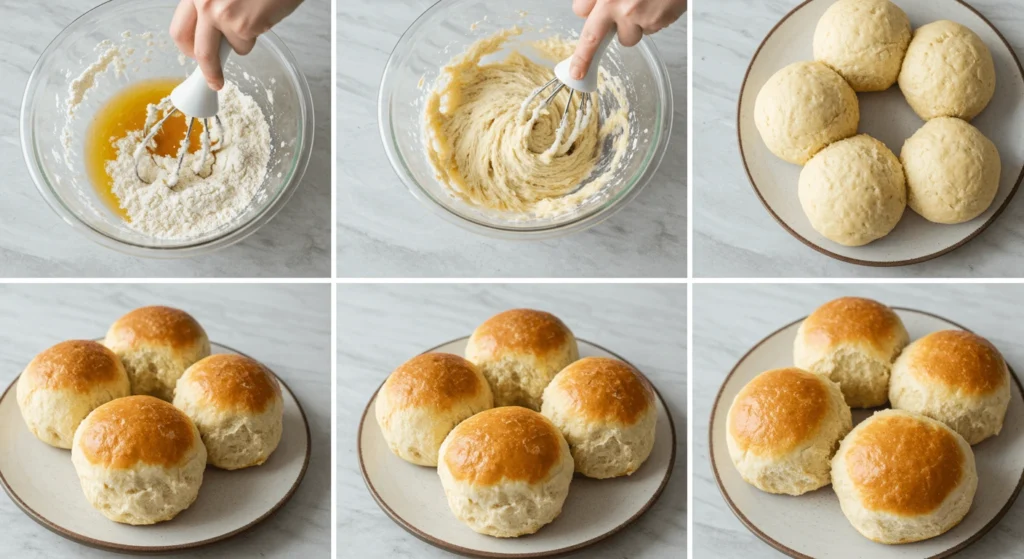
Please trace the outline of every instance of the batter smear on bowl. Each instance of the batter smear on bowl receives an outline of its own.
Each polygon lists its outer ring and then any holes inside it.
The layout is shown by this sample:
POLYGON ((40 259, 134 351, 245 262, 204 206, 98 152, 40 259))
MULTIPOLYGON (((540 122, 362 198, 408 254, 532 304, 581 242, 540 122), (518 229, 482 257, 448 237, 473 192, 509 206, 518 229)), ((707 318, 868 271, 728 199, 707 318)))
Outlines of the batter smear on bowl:
MULTIPOLYGON (((573 212, 607 185, 627 151, 630 133, 629 106, 621 81, 602 72, 592 114, 580 131, 563 130, 563 138, 576 139, 556 152, 550 149, 556 142, 561 116, 569 99, 568 94, 557 95, 551 107, 530 124, 519 117, 524 99, 553 77, 551 65, 572 55, 576 43, 557 38, 530 43, 531 49, 552 64, 540 64, 515 50, 498 62, 482 63, 482 59, 501 51, 509 40, 523 33, 518 26, 479 40, 443 68, 425 103, 425 138, 428 157, 440 181, 451 195, 483 210, 517 213, 524 218, 550 218, 573 212), (604 157, 608 159, 599 176, 593 175, 604 157)), ((569 113, 576 114, 575 99, 569 113)))

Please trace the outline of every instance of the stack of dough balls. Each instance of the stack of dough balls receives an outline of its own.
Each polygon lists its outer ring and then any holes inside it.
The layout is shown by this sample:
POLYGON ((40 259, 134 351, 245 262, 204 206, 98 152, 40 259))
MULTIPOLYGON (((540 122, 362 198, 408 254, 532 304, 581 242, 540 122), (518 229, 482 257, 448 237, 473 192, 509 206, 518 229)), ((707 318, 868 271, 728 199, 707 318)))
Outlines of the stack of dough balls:
POLYGON ((799 327, 794 344, 795 368, 768 371, 754 378, 737 394, 727 417, 727 442, 731 458, 743 479, 766 492, 798 495, 831 483, 846 517, 858 532, 875 542, 895 545, 937 537, 958 524, 970 509, 979 482, 972 446, 1000 433, 1011 397, 1009 368, 997 349, 984 338, 963 330, 934 332, 912 342, 900 318, 891 308, 870 299, 843 297, 820 306, 799 327), (876 408, 888 404, 892 409, 878 411, 851 430, 851 408, 876 408))
POLYGON ((851 248, 866 245, 888 235, 899 223, 907 206, 927 220, 939 224, 960 224, 977 218, 990 207, 998 191, 1001 165, 997 147, 969 122, 987 106, 995 92, 995 71, 992 56, 983 41, 970 29, 950 21, 937 21, 913 31, 907 15, 890 0, 838 0, 825 11, 816 27, 813 40, 814 62, 797 62, 778 71, 764 84, 755 101, 754 122, 769 151, 788 162, 804 166, 799 176, 798 197, 812 228, 829 240, 851 248), (927 123, 904 144, 899 158, 883 143, 867 135, 857 135, 860 108, 856 93, 885 91, 897 83, 912 109, 927 123))
POLYGON ((529 309, 515 309, 495 315, 476 328, 466 346, 465 357, 437 352, 414 356, 391 373, 378 392, 373 410, 385 442, 395 455, 412 464, 436 468, 452 514, 477 533, 503 538, 518 537, 536 532, 560 515, 575 471, 596 480, 631 475, 648 459, 654 446, 657 417, 655 393, 644 377, 629 364, 613 359, 588 357, 580 360, 577 342, 571 330, 553 314, 529 309))
POLYGON ((60 343, 34 357, 17 381, 17 400, 27 427, 40 441, 68 450, 86 498, 92 506, 111 521, 134 525, 147 525, 170 520, 197 500, 207 463, 228 470, 263 464, 279 443, 282 434, 283 402, 277 379, 266 367, 247 357, 235 355, 212 355, 205 331, 194 318, 183 311, 167 307, 142 307, 122 316, 111 327, 103 344, 93 341, 73 340, 60 343))

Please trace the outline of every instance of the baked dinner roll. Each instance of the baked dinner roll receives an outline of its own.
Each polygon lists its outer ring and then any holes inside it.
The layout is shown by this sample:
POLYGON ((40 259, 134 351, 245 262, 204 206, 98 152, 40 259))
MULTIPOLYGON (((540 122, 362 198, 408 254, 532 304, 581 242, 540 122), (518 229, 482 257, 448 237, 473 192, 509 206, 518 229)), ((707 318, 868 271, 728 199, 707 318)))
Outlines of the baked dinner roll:
POLYGON ((970 120, 982 112, 992 99, 996 86, 996 76, 993 58, 987 46, 972 30, 958 23, 944 20, 927 24, 917 29, 914 34, 906 53, 898 80, 899 85, 908 103, 923 120, 946 116, 970 120))
POLYGON ((841 76, 822 62, 797 62, 780 70, 767 81, 756 97, 754 111, 755 124, 768 149, 779 158, 791 163, 803 165, 828 144, 856 135, 860 117, 858 100, 855 92, 841 76))
POLYGON ((919 541, 941 535, 959 523, 969 510, 977 488, 978 478, 972 449, 962 437, 941 423, 918 414, 895 410, 879 411, 858 425, 842 442, 832 464, 832 482, 843 512, 856 530, 872 541, 887 544, 899 544, 919 541))
POLYGON ((847 405, 853 408, 869 408, 885 404, 888 400, 890 374, 893 362, 911 340, 899 316, 887 306, 869 299, 853 297, 844 297, 827 303, 815 310, 800 326, 794 345, 794 364, 801 369, 826 376, 839 385, 847 405))
POLYGON ((104 344, 120 357, 128 374, 134 395, 151 395, 169 402, 173 400, 175 385, 186 369, 194 363, 210 354, 210 343, 204 330, 193 317, 181 310, 160 306, 151 306, 136 309, 121 317, 109 328, 104 344))
POLYGON ((87 499, 93 507, 109 519, 122 524, 147 525, 169 520, 190 506, 195 500, 202 482, 207 459, 207 451, 195 426, 187 416, 171 404, 150 396, 131 396, 111 401, 99 407, 86 417, 75 433, 72 449, 72 461, 87 499))
POLYGON ((741 477, 750 484, 768 493, 799 495, 830 484, 830 461, 840 441, 851 430, 852 420, 850 409, 845 403, 838 385, 824 377, 795 368, 769 370, 752 379, 736 396, 729 410, 727 421, 727 444, 730 456, 741 477))
POLYGON ((490 385, 475 365, 460 356, 444 353, 425 353, 412 358, 393 371, 378 392, 375 405, 375 415, 383 436, 392 451, 401 458, 414 464, 436 467, 438 463, 438 452, 442 443, 454 427, 469 417, 493 407, 493 397, 490 385))
POLYGON ((828 239, 845 246, 862 246, 888 235, 900 221, 906 206, 906 188, 904 172, 899 161, 886 145, 871 136, 862 134, 852 138, 836 142, 823 150, 807 163, 799 177, 798 195, 801 205, 813 228, 828 239))
POLYGON ((185 413, 196 426, 207 449, 209 463, 219 468, 233 470, 263 464, 278 446, 283 432, 283 399, 278 381, 269 369, 257 361, 246 356, 230 354, 220 354, 207 357, 192 365, 177 382, 174 400, 174 405, 185 413))
POLYGON ((614 359, 589 357, 578 360, 558 373, 545 390, 543 396, 542 412, 561 432, 569 445, 577 472, 592 478, 602 479, 633 474, 648 457, 654 445, 657 413, 653 388, 628 364, 614 359))
POLYGON ((813 47, 815 59, 826 64, 841 75, 856 92, 883 91, 892 86, 898 78, 903 60, 912 36, 911 24, 905 12, 888 0, 839 0, 830 6, 819 20, 814 34, 813 47))
POLYGON ((75 431, 88 414, 101 405, 114 399, 130 395, 130 384, 125 370, 117 356, 107 348, 95 341, 74 340, 62 342, 43 351, 32 360, 19 377, 16 389, 17 401, 23 418, 29 430, 42 441, 52 446, 65 449, 71 449, 75 431))
POLYGON ((494 395, 495 407, 517 405, 540 411, 542 392, 553 377, 565 367, 579 358, 577 342, 573 334, 563 322, 550 313, 526 309, 516 309, 503 312, 492 317, 476 328, 469 341, 465 353, 467 359, 477 365, 490 384, 494 395))
POLYGON ((916 341, 907 347, 893 366, 889 397, 893 408, 916 412, 945 423, 972 445, 1000 433, 1011 396, 1010 375, 1007 365, 997 349, 985 339, 970 332, 950 330, 932 333, 916 341))
POLYGON ((556 427, 541 414, 521 407, 499 407, 479 413, 457 425, 441 445, 438 472, 451 510, 456 517, 478 533, 499 537, 515 537, 534 533, 559 515, 568 493, 574 470, 573 460, 566 441, 556 427))
POLYGON ((957 224, 972 220, 984 213, 991 205, 999 189, 1001 162, 997 147, 975 127, 959 118, 939 117, 929 121, 904 143, 900 156, 907 178, 908 204, 914 211, 929 221, 945 224, 957 224))

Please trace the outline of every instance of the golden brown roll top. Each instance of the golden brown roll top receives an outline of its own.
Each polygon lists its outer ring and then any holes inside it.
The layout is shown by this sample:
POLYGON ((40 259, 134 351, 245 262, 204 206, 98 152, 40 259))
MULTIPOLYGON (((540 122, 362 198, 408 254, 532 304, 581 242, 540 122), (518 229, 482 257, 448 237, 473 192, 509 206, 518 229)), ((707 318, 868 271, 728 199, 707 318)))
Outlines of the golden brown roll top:
POLYGON ((884 412, 872 417, 851 434, 851 445, 845 456, 847 472, 858 493, 862 505, 869 510, 907 516, 923 515, 937 509, 961 481, 965 464, 965 457, 955 433, 938 422, 904 412, 884 412))
POLYGON ((98 342, 85 340, 71 340, 56 344, 40 353, 30 362, 23 373, 33 387, 51 390, 68 390, 79 393, 88 393, 99 385, 111 383, 118 383, 127 378, 121 361, 112 351, 98 342))
POLYGON ((480 350, 496 355, 505 353, 545 355, 552 352, 559 351, 567 344, 575 340, 571 331, 558 317, 546 312, 527 309, 513 309, 495 315, 476 328, 471 337, 470 344, 476 345, 480 350))
POLYGON ((184 311, 164 306, 148 306, 133 310, 120 318, 112 325, 107 335, 108 346, 112 342, 129 347, 135 347, 141 344, 154 344, 168 346, 175 348, 188 347, 207 339, 206 333, 198 322, 190 315, 184 311))
POLYGON ((384 384, 382 390, 387 392, 392 409, 402 409, 416 407, 427 407, 437 410, 446 410, 457 404, 484 392, 490 393, 490 388, 476 366, 462 357, 453 354, 432 352, 422 354, 412 358, 393 371, 384 384))
POLYGON ((727 424, 731 434, 740 449, 764 456, 785 454, 803 442, 813 437, 825 418, 830 406, 828 392, 822 377, 796 368, 785 368, 764 372, 753 379, 739 392, 730 410, 727 424))
POLYGON ((274 401, 282 399, 281 390, 275 375, 268 368, 259 362, 246 356, 233 354, 217 354, 202 359, 191 366, 185 373, 180 382, 187 382, 200 392, 204 398, 218 408, 242 412, 261 413, 274 401))
POLYGON ((654 393, 651 387, 631 365, 615 359, 594 357, 587 357, 573 363, 564 369, 554 379, 562 393, 570 400, 572 409, 581 415, 593 420, 615 421, 625 425, 632 425, 645 413, 654 406, 654 393))
POLYGON ((1009 383, 1009 374, 1007 366, 999 351, 987 340, 971 332, 950 330, 932 333, 916 341, 908 350, 906 365, 911 374, 923 381, 936 382, 970 395, 982 395, 992 393, 1002 389, 1009 383))
POLYGON ((871 299, 852 297, 844 297, 829 302, 816 309, 804 322, 801 327, 801 335, 805 346, 810 350, 826 351, 840 345, 856 345, 862 348, 871 350, 877 357, 889 360, 893 359, 894 346, 901 348, 907 343, 908 335, 898 315, 889 307, 871 299))
POLYGON ((548 477, 553 469, 563 458, 563 447, 567 450, 562 436, 551 422, 541 414, 522 407, 508 406, 480 412, 459 424, 449 435, 446 448, 442 457, 455 480, 482 486, 494 485, 504 480, 508 482, 522 481, 531 484, 537 483, 548 477))
POLYGON ((131 396, 111 401, 94 410, 81 424, 75 438, 86 459, 93 464, 113 469, 127 469, 141 463, 155 466, 170 467, 178 466, 189 457, 198 441, 196 429, 191 421, 184 413, 165 401, 149 396, 131 396))

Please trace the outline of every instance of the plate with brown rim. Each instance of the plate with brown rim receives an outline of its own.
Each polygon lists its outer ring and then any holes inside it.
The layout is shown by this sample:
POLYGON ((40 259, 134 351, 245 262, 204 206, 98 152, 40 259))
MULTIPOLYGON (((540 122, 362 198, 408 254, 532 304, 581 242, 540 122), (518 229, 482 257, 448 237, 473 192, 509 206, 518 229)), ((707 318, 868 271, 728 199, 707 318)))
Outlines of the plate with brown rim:
MULTIPOLYGON (((813 59, 813 35, 819 18, 835 0, 807 0, 790 12, 771 30, 754 55, 746 74, 739 98, 737 126, 740 150, 750 182, 766 209, 783 228, 806 245, 828 256, 845 262, 870 266, 897 266, 918 263, 935 258, 963 246, 989 226, 1008 205, 1024 177, 1024 107, 1024 69, 1013 50, 994 25, 967 3, 960 0, 893 0, 908 15, 914 28, 936 20, 952 20, 968 27, 981 37, 993 55, 997 76, 997 89, 991 103, 972 123, 994 142, 1000 153, 1002 168, 999 190, 990 208, 975 220, 957 225, 932 224, 907 208, 902 220, 889 236, 862 247, 847 247, 830 241, 813 229, 802 209, 797 194, 798 179, 802 167, 779 160, 766 147, 755 126, 753 118, 754 102, 760 89, 775 72, 794 62, 813 59)), ((869 134, 884 142, 898 157, 904 142, 924 124, 910 108, 897 86, 884 92, 858 94, 861 117, 859 132, 869 134)))
MULTIPOLYGON (((454 553, 473 557, 516 558, 553 557, 584 548, 623 529, 647 511, 660 496, 670 477, 675 459, 676 438, 674 425, 660 394, 655 386, 657 410, 655 445, 647 461, 633 475, 607 480, 594 480, 575 474, 560 516, 534 534, 517 538, 496 538, 478 534, 454 517, 450 511, 435 468, 413 465, 395 456, 388 447, 372 412, 376 399, 376 392, 371 397, 361 419, 357 441, 361 472, 371 494, 384 513, 407 531, 427 543, 454 553)), ((608 357, 626 361, 613 353, 589 342, 578 340, 580 357, 608 357)), ((468 341, 466 337, 427 350, 463 355, 468 341)))
MULTIPOLYGON (((793 557, 812 557, 822 559, 845 557, 870 557, 874 559, 946 558, 977 541, 996 525, 1010 508, 1024 485, 1024 397, 1020 381, 1011 368, 1011 400, 1002 431, 999 435, 973 446, 979 478, 978 490, 969 512, 960 524, 941 536, 920 542, 893 546, 872 542, 857 532, 842 513, 837 497, 830 486, 799 496, 773 495, 761 491, 743 481, 731 461, 726 444, 726 419, 730 405, 740 389, 758 374, 771 369, 792 366, 793 344, 802 319, 782 328, 755 345, 737 364, 723 383, 712 410, 709 433, 709 446, 713 472, 724 499, 742 523, 756 535, 774 548, 793 557)), ((960 325, 934 315, 914 310, 895 308, 913 340, 932 332, 949 329, 964 330, 960 325)), ((853 411, 854 425, 875 413, 878 409, 853 411)))
MULTIPOLYGON (((71 460, 70 451, 52 447, 36 439, 25 426, 16 399, 16 377, 0 399, 0 483, 13 501, 31 518, 57 534, 88 546, 123 552, 148 553, 177 551, 196 548, 224 540, 252 528, 285 504, 291 497, 303 479, 309 462, 311 442, 306 418, 297 398, 279 377, 284 402, 283 435, 277 449, 262 466, 233 471, 207 467, 197 501, 172 520, 150 526, 133 526, 112 522, 91 507, 85 498, 71 460)), ((240 354, 236 350, 211 342, 212 353, 240 354)))

